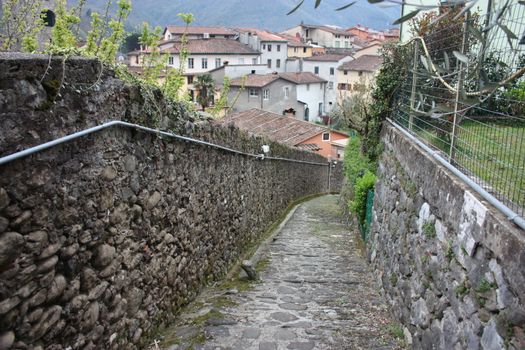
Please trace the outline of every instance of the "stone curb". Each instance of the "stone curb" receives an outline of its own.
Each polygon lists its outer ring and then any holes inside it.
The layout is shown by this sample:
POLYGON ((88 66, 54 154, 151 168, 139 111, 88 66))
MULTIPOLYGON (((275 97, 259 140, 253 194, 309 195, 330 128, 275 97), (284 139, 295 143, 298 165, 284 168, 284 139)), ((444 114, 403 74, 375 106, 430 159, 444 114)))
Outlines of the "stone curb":
MULTIPOLYGON (((284 227, 288 222, 294 214, 298 207, 305 202, 301 202, 294 206, 289 212, 279 225, 272 233, 272 234, 261 243, 255 252, 251 257, 251 258, 246 260, 251 264, 251 266, 255 267, 261 259, 261 258, 268 250, 269 245, 275 240, 275 237, 279 235, 284 227)), ((242 269, 240 269, 239 274, 239 278, 247 278, 246 272, 242 269)))

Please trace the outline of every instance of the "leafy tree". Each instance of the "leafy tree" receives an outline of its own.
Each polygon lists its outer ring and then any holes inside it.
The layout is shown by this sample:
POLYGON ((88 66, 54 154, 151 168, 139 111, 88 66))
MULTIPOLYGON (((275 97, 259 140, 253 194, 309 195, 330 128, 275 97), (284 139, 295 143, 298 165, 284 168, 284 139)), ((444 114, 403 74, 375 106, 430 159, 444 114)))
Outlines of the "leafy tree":
POLYGON ((120 0, 117 2, 118 8, 116 18, 109 21, 109 29, 111 29, 111 34, 107 38, 103 38, 101 42, 100 49, 100 53, 99 57, 106 62, 110 62, 114 61, 118 50, 120 46, 126 35, 124 24, 131 11, 131 0, 120 0))
POLYGON ((210 74, 204 74, 197 77, 196 82, 195 80, 194 85, 198 92, 197 100, 204 110, 210 105, 213 100, 214 94, 214 89, 215 85, 213 80, 210 74))
POLYGON ((22 49, 23 51, 32 52, 37 49, 37 36, 45 26, 41 16, 41 12, 43 4, 42 0, 6 0, 0 3, 2 7, 2 15, 0 19, 0 51, 10 51, 22 49))
POLYGON ((67 9, 67 0, 56 0, 56 23, 52 30, 51 39, 51 43, 48 49, 53 52, 67 50, 73 50, 77 48, 77 39, 72 30, 74 24, 78 24, 80 22, 80 18, 72 11, 67 9))

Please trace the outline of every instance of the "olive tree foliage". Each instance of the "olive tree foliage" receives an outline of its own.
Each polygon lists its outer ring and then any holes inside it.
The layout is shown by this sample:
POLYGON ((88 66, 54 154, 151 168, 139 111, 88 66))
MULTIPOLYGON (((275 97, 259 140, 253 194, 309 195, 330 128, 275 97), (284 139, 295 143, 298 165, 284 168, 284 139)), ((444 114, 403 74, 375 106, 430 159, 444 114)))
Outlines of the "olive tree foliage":
POLYGON ((360 87, 345 95, 342 91, 340 97, 334 109, 330 114, 330 116, 333 121, 332 126, 337 127, 350 128, 354 130, 362 137, 366 135, 367 131, 367 124, 370 118, 370 109, 369 107, 372 102, 371 94, 371 90, 373 87, 373 82, 368 79, 361 77, 359 84, 354 84, 360 87))
POLYGON ((44 26, 44 22, 42 19, 43 0, 5 0, 1 3, 2 7, 2 15, 0 19, 0 51, 5 51, 22 50, 28 52, 32 52, 36 50, 37 46, 37 36, 44 26))
POLYGON ((115 61, 117 51, 126 36, 124 25, 131 10, 131 0, 118 0, 116 14, 111 17, 109 10, 112 0, 107 1, 105 14, 101 14, 91 11, 91 27, 86 37, 86 44, 80 48, 80 15, 86 0, 78 1, 75 7, 69 6, 67 0, 55 0, 53 25, 50 31, 44 35, 43 31, 45 27, 46 11, 45 2, 41 0, 7 0, 2 2, 2 15, 0 19, 0 50, 69 55, 74 54, 96 57, 105 62, 111 63, 115 61))

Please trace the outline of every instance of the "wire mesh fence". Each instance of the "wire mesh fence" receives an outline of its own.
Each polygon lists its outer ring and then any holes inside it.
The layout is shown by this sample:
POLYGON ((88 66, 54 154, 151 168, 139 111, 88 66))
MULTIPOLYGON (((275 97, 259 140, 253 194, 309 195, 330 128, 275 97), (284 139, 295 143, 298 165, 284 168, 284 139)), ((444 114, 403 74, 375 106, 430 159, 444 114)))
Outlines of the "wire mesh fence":
POLYGON ((454 9, 441 8, 441 13, 428 14, 416 22, 413 39, 409 43, 407 63, 408 77, 397 92, 392 119, 437 151, 451 163, 511 209, 523 217, 525 212, 525 80, 523 75, 525 71, 525 5, 508 1, 504 4, 496 1, 492 8, 482 12, 462 11, 461 7, 454 9))

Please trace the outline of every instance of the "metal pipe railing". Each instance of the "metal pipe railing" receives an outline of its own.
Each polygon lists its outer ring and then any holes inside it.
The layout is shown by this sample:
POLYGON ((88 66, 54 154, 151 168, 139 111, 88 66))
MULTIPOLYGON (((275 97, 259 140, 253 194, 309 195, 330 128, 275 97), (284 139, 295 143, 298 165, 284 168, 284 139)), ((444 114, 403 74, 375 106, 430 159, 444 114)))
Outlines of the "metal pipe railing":
POLYGON ((263 160, 265 159, 279 161, 283 161, 322 166, 328 166, 328 163, 319 163, 286 158, 278 157, 265 156, 261 154, 254 154, 237 150, 205 141, 195 139, 168 132, 146 127, 136 124, 120 121, 111 121, 101 125, 89 128, 30 148, 0 158, 0 165, 31 155, 53 147, 76 139, 99 131, 105 129, 116 126, 121 126, 131 128, 172 138, 183 141, 189 142, 222 150, 227 152, 263 160))
POLYGON ((386 120, 407 137, 428 153, 442 165, 452 172, 453 174, 457 176, 492 205, 495 207, 521 228, 525 230, 525 220, 492 195, 466 175, 447 161, 436 151, 432 149, 409 132, 389 118, 386 120))

